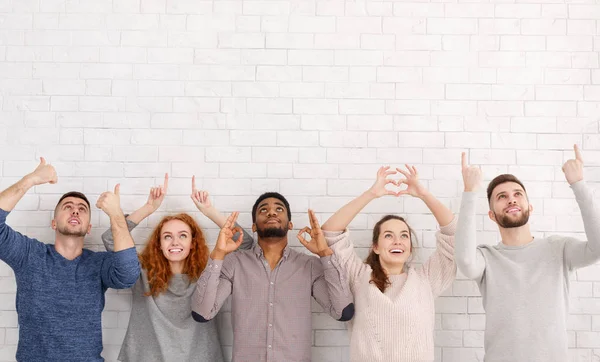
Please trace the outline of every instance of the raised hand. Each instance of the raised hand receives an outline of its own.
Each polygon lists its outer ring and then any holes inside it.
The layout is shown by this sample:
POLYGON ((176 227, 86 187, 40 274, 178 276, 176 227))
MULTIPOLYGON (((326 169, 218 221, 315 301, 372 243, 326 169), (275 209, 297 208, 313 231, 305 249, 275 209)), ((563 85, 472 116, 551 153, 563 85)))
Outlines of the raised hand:
POLYGON ((566 161, 562 167, 562 171, 563 171, 568 182, 571 185, 579 181, 583 180, 583 159, 579 148, 576 143, 574 146, 575 159, 570 159, 566 161))
POLYGON ((169 181, 168 173, 165 174, 164 182, 162 186, 152 187, 150 190, 149 196, 146 204, 152 208, 153 212, 157 210, 161 205, 163 201, 167 191, 168 185, 168 179, 169 181))
POLYGON ((47 164, 45 158, 40 156, 40 163, 33 172, 28 175, 31 179, 35 185, 39 185, 47 183, 54 184, 58 182, 57 174, 55 168, 51 164, 47 164))
POLYGON ((233 212, 227 219, 219 234, 216 244, 210 257, 214 260, 221 260, 228 254, 236 250, 242 243, 243 239, 243 235, 241 227, 236 227, 236 222, 239 212, 233 212), (233 236, 239 232, 237 240, 233 240, 233 236))
POLYGON ((191 198, 199 211, 203 212, 203 213, 212 207, 212 204, 209 197, 209 193, 207 191, 197 190, 195 182, 195 175, 192 178, 192 189, 191 198))
POLYGON ((333 253, 329 247, 325 239, 324 235, 314 211, 309 209, 309 219, 311 227, 305 227, 299 231, 297 237, 301 244, 305 246, 311 252, 322 257, 325 256, 330 255, 333 253), (306 240, 303 235, 305 233, 309 234, 311 239, 310 241, 306 240))
POLYGON ((96 206, 106 213, 109 217, 118 216, 123 214, 122 210, 120 206, 120 184, 117 184, 114 189, 114 192, 107 191, 101 194, 97 201, 96 206))
POLYGON ((481 185, 482 177, 482 172, 480 167, 476 166, 472 166, 468 165, 466 158, 466 153, 462 151, 461 159, 462 171, 464 187, 464 192, 470 192, 477 191, 481 185))
POLYGON ((396 181, 392 180, 387 177, 396 173, 396 171, 390 170, 390 166, 386 166, 384 167, 380 167, 377 173, 376 180, 369 190, 369 192, 373 194, 376 198, 386 195, 396 195, 396 192, 386 189, 385 186, 389 184, 396 184, 396 181))
POLYGON ((421 198, 427 195, 428 191, 419 181, 418 172, 416 167, 405 164, 405 166, 408 171, 398 168, 395 169, 405 177, 405 178, 397 181, 397 185, 405 184, 408 187, 405 189, 395 193, 398 196, 405 195, 409 195, 415 197, 421 198))

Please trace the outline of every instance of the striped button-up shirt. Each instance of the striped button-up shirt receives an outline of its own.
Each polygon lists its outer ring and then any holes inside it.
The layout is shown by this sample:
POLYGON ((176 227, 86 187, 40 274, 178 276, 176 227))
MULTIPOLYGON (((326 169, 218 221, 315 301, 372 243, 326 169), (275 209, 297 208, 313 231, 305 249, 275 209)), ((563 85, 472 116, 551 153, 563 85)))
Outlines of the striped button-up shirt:
POLYGON ((227 255, 224 260, 209 260, 206 268, 197 282, 197 288, 193 296, 192 307, 195 319, 199 321, 209 320, 215 316, 229 295, 232 295, 233 355, 233 362, 311 362, 312 333, 311 316, 311 296, 336 320, 348 320, 352 317, 354 309, 352 297, 347 280, 342 274, 335 255, 319 258, 298 252, 287 246, 277 266, 272 271, 259 245, 255 244, 253 249, 234 252, 227 255))

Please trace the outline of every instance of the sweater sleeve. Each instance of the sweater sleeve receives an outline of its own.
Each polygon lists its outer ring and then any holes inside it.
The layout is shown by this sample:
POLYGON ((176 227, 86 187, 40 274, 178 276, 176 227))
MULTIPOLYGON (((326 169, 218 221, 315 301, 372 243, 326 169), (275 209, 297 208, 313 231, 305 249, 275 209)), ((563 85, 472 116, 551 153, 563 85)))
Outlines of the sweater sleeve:
MULTIPOLYGON (((109 227, 101 236, 101 238, 106 250, 112 252, 114 249, 114 240, 112 232, 112 229, 109 227)), ((128 228, 129 232, 130 232, 139 225, 127 218, 128 215, 125 215, 128 228)))
MULTIPOLYGON (((248 250, 252 249, 254 242, 254 240, 251 234, 249 233, 243 228, 238 224, 236 222, 235 226, 240 228, 242 230, 243 238, 242 244, 239 246, 237 250, 248 250)), ((232 239, 236 240, 238 237, 237 232, 232 239)))
POLYGON ((356 279, 360 277, 364 273, 369 271, 369 267, 356 255, 353 244, 350 239, 349 231, 347 228, 344 232, 334 231, 324 231, 324 235, 328 244, 334 253, 342 271, 346 274, 350 284, 354 283, 356 279))
POLYGON ((475 216, 476 208, 476 193, 472 192, 464 192, 462 198, 460 210, 456 227, 456 236, 455 255, 456 263, 461 272, 467 277, 474 280, 480 280, 483 276, 486 266, 483 255, 477 246, 476 239, 476 220, 475 216))
POLYGON ((141 270, 136 249, 134 246, 133 247, 116 252, 107 252, 105 259, 102 265, 101 275, 103 284, 108 288, 119 289, 124 289, 132 287, 139 278, 141 270))
POLYGON ((457 221, 456 216, 448 225, 442 226, 436 234, 436 242, 437 246, 435 251, 427 261, 423 265, 423 270, 430 283, 434 297, 440 295, 443 291, 449 287, 456 277, 456 264, 454 258, 454 237, 457 221))
POLYGON ((600 215, 595 201, 593 195, 592 189, 582 180, 571 185, 581 212, 586 236, 588 241, 584 242, 570 239, 565 244, 564 254, 566 263, 569 269, 575 269, 587 266, 595 263, 600 260, 600 215))
POLYGON ((234 273, 236 262, 235 253, 231 253, 222 260, 213 260, 209 258, 205 269, 196 283, 196 288, 192 296, 192 317, 198 322, 206 322, 215 317, 228 297, 232 294, 234 273))
POLYGON ((14 230, 6 224, 6 219, 9 213, 7 211, 0 209, 0 259, 9 265, 16 273, 26 266, 26 263, 29 255, 33 250, 38 249, 42 250, 45 248, 45 244, 35 239, 30 238, 14 230))

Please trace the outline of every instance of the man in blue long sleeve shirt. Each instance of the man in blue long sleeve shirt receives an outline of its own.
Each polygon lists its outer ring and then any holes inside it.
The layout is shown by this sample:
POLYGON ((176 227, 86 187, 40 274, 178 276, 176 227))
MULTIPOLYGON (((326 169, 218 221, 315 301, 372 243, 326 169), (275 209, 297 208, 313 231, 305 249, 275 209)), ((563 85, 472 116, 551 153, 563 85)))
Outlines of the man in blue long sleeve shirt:
POLYGON ((106 192, 101 195, 96 205, 109 216, 115 243, 114 252, 94 252, 83 248, 84 238, 91 231, 90 216, 90 205, 85 195, 78 192, 70 192, 62 196, 55 209, 52 227, 55 232, 55 244, 46 244, 16 232, 6 224, 6 218, 15 205, 32 186, 57 182, 56 170, 42 158, 39 167, 0 194, 0 258, 14 270, 17 286, 16 305, 19 324, 19 341, 16 355, 17 361, 30 362, 54 361, 67 362, 92 362, 101 361, 102 343, 101 315, 105 302, 104 293, 109 288, 121 289, 131 287, 139 276, 140 268, 135 248, 120 206, 119 185, 115 188, 115 192, 106 192))

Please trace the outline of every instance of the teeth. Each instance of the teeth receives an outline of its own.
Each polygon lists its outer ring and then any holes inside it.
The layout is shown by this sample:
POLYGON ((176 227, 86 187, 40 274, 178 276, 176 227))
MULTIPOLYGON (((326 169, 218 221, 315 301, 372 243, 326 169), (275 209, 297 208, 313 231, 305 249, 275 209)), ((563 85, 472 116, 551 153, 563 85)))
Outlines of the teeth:
POLYGON ((173 252, 181 252, 184 250, 182 249, 171 249, 168 251, 173 252))
POLYGON ((394 249, 389 252, 393 253, 403 253, 404 251, 400 249, 394 249))

